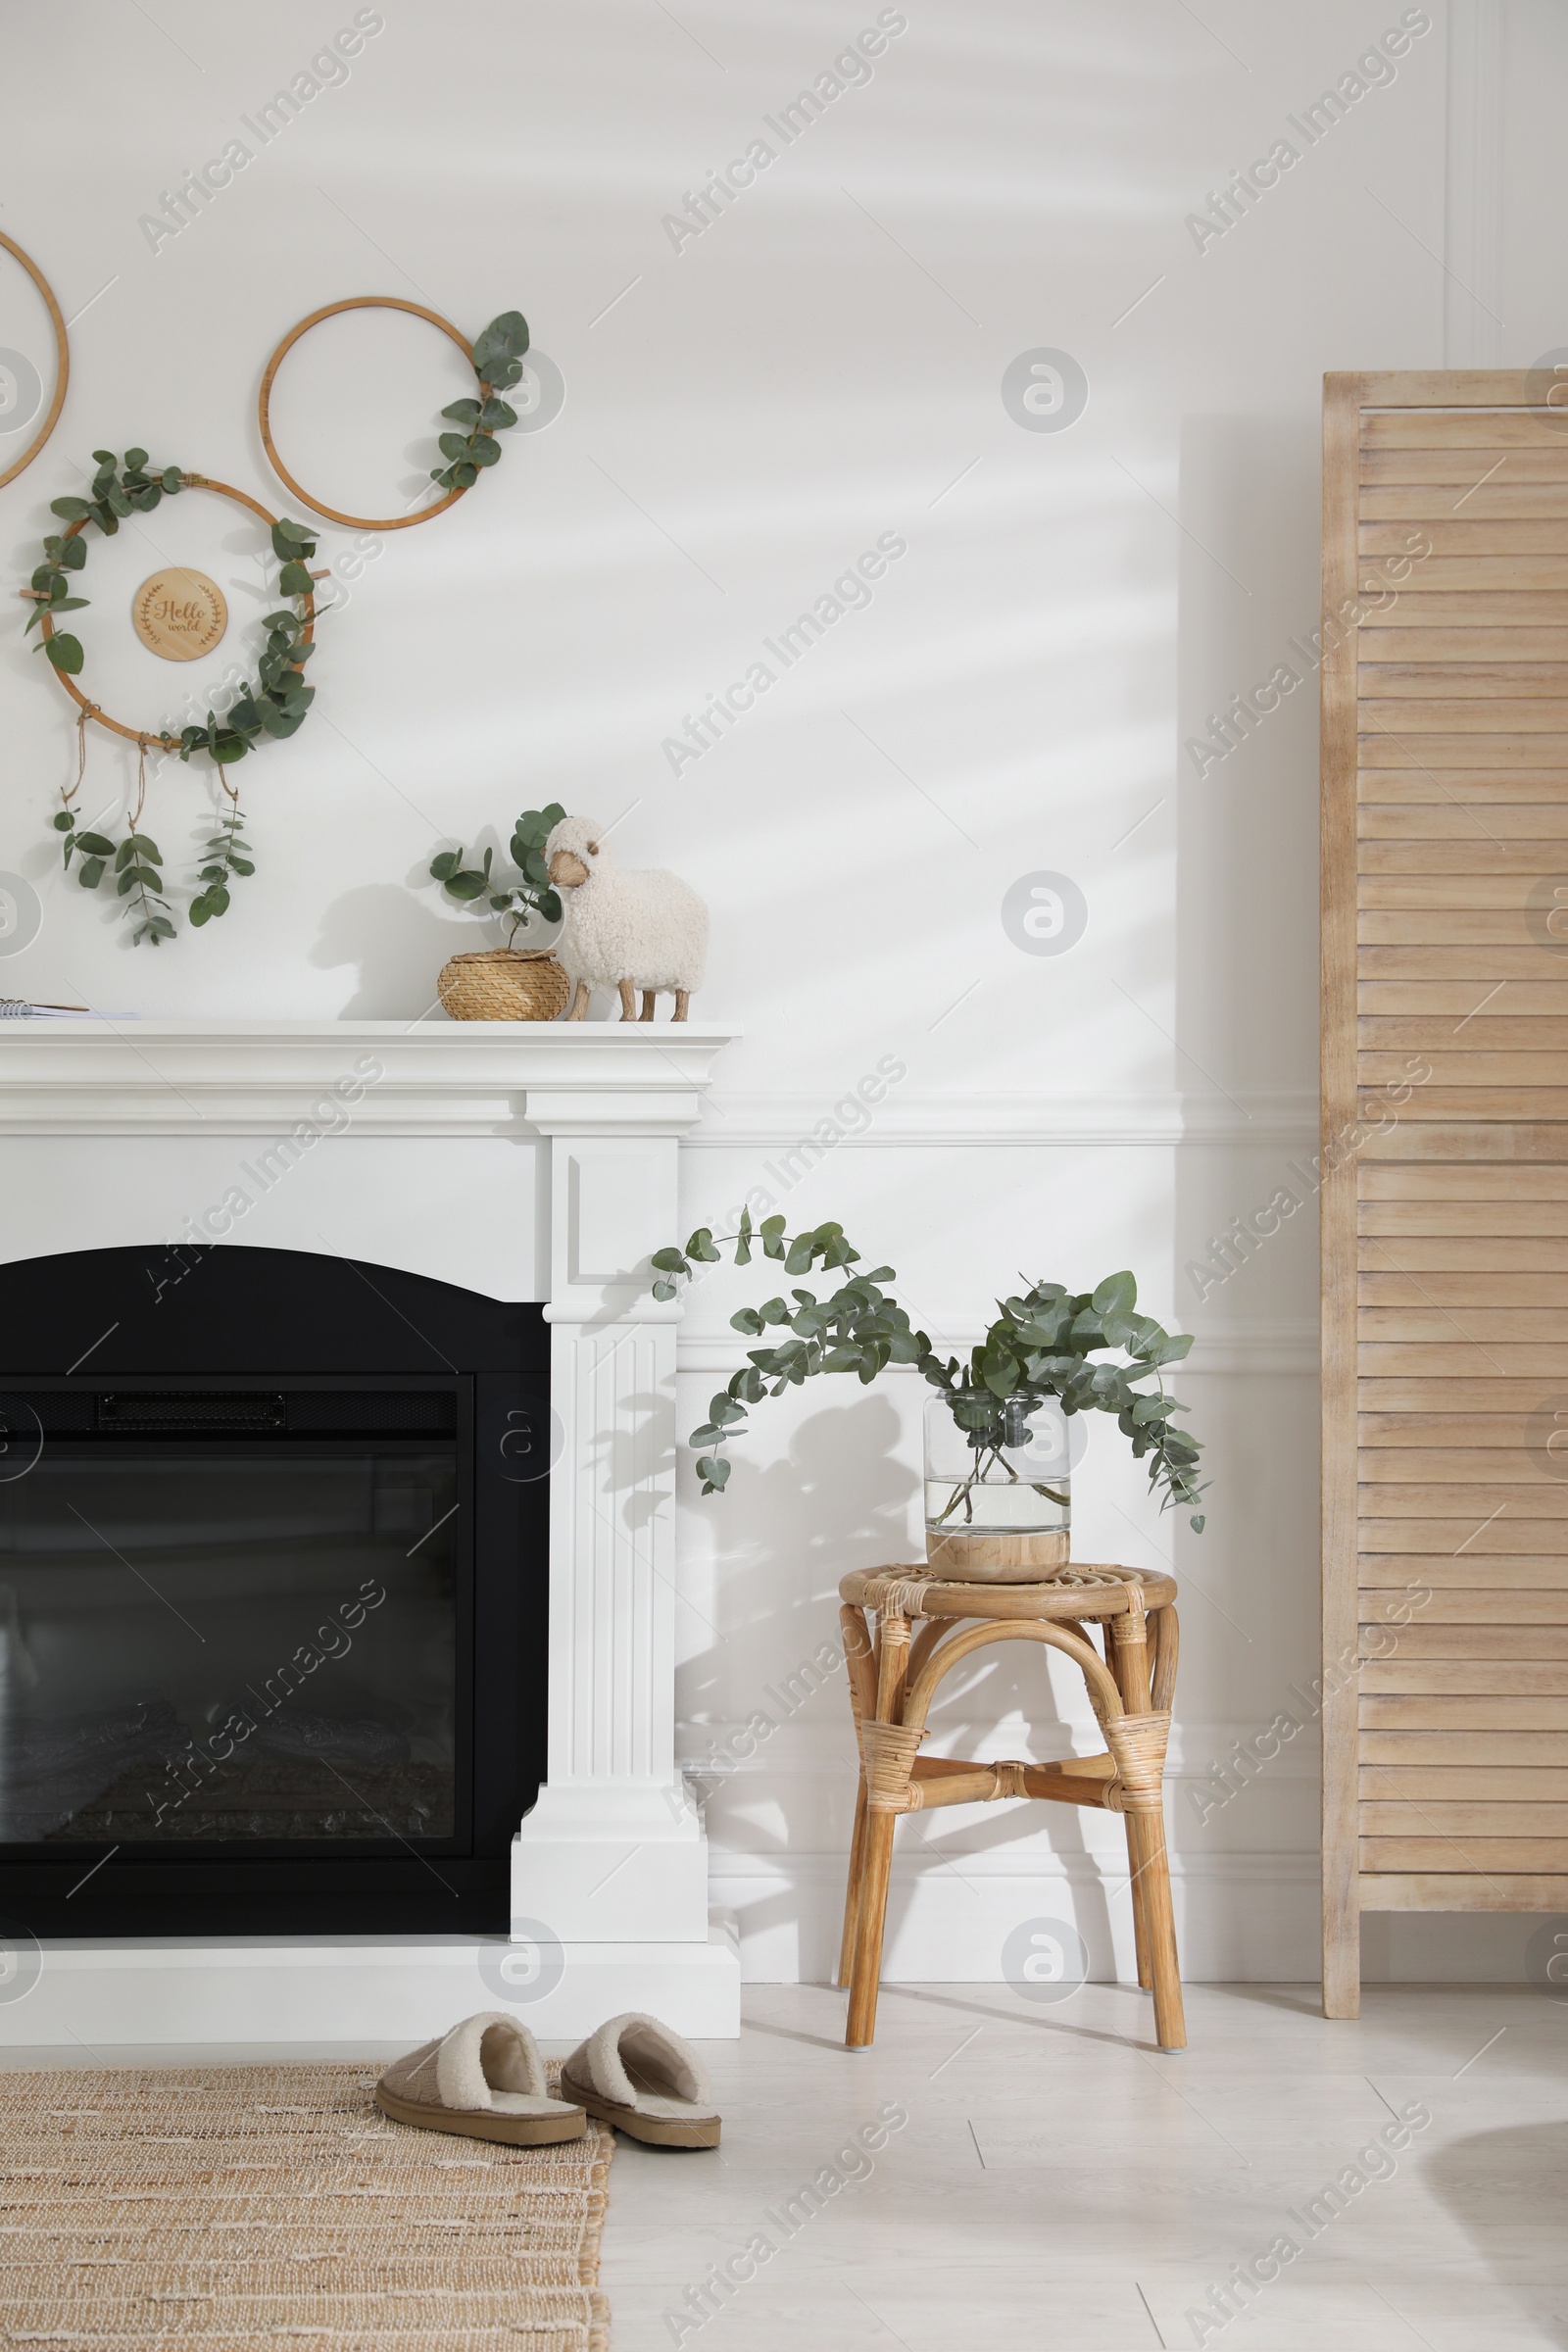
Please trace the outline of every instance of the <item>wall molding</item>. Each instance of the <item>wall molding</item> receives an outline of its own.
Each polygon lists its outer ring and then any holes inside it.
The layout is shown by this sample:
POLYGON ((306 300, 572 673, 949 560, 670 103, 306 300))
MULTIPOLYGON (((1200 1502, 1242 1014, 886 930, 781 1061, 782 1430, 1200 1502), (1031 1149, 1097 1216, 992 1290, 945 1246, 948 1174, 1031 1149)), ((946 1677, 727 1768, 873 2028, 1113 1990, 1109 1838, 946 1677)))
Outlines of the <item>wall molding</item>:
POLYGON ((851 1088, 833 1103, 818 1095, 785 1092, 731 1094, 715 1088, 707 1095, 702 1122, 683 1140, 685 1150, 827 1152, 844 1148, 1054 1148, 1249 1143, 1312 1147, 1319 1126, 1316 1089, 1251 1090, 1228 1097, 1149 1090, 1109 1090, 1088 1093, 977 1093, 960 1089, 916 1091, 898 1086, 874 1106, 859 1105, 851 1088), (835 1109, 853 1103, 867 1123, 856 1129, 853 1111, 840 1121, 835 1109))
POLYGON ((1451 0, 1448 13, 1445 215, 1444 359, 1446 368, 1496 368, 1502 364, 1501 300, 1504 0, 1451 0))
MULTIPOLYGON (((1315 1317, 1257 1322, 1210 1322, 1197 1335, 1193 1351, 1180 1367, 1181 1377, 1233 1375, 1317 1376, 1321 1363, 1318 1321, 1315 1317)), ((676 1360, 678 1372, 729 1375, 743 1367, 751 1342, 739 1333, 683 1332, 678 1340, 676 1360)), ((968 1313, 928 1317, 921 1326, 932 1333, 938 1345, 952 1352, 962 1352, 982 1338, 968 1313)), ((916 1378, 913 1367, 889 1365, 881 1378, 916 1378)), ((1182 1318, 1177 1315, 1170 1328, 1180 1327, 1182 1318)))

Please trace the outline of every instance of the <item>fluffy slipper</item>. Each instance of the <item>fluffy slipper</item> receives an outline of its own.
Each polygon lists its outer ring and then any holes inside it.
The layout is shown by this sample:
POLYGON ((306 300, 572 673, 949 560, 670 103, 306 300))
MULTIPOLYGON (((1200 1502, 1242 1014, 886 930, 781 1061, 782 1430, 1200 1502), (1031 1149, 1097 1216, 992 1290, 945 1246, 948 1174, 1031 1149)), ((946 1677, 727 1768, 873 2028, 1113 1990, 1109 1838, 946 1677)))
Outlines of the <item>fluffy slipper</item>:
POLYGON ((561 2087, 593 2115, 641 2141, 657 2146, 705 2147, 718 2145, 721 2129, 702 2060, 687 2042, 655 2018, 628 2012, 606 2023, 564 2063, 561 2087))
POLYGON ((373 2094, 380 2111, 400 2123, 516 2145, 543 2145, 578 2138, 587 2131, 584 2108, 548 2096, 544 2067, 531 2032, 506 2012, 486 2012, 466 2019, 439 2040, 429 2042, 386 2068, 373 2094))

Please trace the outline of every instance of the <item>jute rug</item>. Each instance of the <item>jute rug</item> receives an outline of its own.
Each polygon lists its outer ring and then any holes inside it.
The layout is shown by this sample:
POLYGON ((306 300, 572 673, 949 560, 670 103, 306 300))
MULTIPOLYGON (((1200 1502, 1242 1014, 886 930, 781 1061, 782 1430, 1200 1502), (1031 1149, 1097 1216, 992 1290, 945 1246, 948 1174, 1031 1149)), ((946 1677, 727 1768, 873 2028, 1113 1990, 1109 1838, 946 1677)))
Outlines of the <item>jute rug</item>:
POLYGON ((591 2121, 586 2138, 555 2149, 518 2150, 392 2124, 370 2102, 375 2067, 313 2065, 0 2073, 0 2344, 119 2349, 187 2341, 205 2352, 608 2352, 608 2307, 596 2284, 612 2132, 591 2121))

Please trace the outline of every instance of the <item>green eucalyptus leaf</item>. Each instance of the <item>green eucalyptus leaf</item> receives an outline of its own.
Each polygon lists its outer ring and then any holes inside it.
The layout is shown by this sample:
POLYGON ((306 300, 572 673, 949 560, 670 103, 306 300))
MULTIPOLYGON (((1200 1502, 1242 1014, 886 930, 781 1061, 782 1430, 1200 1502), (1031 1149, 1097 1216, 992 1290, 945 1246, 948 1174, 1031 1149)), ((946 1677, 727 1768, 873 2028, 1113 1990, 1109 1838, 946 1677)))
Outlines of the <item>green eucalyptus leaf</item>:
POLYGON ((48 639, 44 647, 47 658, 53 667, 64 674, 74 675, 79 673, 83 665, 83 650, 78 640, 69 633, 57 632, 48 639))
POLYGON ((51 502, 51 512, 69 522, 87 518, 93 512, 88 502, 76 496, 58 497, 51 502))

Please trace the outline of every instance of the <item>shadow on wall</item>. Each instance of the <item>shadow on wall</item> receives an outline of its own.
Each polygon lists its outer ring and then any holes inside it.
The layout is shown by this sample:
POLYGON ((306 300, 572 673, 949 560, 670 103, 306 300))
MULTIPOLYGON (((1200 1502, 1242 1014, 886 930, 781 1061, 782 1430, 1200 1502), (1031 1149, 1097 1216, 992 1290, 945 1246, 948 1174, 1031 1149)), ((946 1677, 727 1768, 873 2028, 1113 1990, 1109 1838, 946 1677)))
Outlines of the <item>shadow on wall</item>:
MULTIPOLYGON (((1498 2325, 1506 2329, 1505 2303, 1514 2299, 1506 2278, 1541 2261, 1555 2260, 1562 2242, 1568 2161, 1568 2120, 1518 2125, 1466 2135, 1433 2151, 1422 2167, 1426 2183, 1476 2251, 1498 2272, 1498 2325), (1541 2248, 1539 2257, 1518 2253, 1518 2231, 1524 2230, 1526 2243, 1541 2248)), ((1562 2315, 1560 2290, 1544 2284, 1531 2295, 1527 2314, 1536 2331, 1531 2341, 1568 2348, 1568 2320, 1562 2315)))
POLYGON ((439 1013, 435 980, 443 964, 455 954, 502 944, 499 925, 494 940, 483 925, 459 925, 424 904, 407 887, 389 883, 366 885, 346 892, 324 909, 320 933, 309 956, 313 965, 326 970, 355 966, 357 982, 340 1009, 343 1018, 416 1020, 427 1012, 439 1013))
MULTIPOLYGON (((846 1868, 856 1792, 856 1764, 839 1617, 838 1583, 850 1571, 916 1561, 921 1547, 908 1531, 918 1472, 897 1452, 906 1435, 894 1402, 845 1377, 836 1382, 839 1400, 806 1419, 792 1434, 788 1456, 753 1472, 743 1438, 734 1449, 736 1472, 725 1494, 697 1501, 692 1458, 681 1431, 682 1502, 706 1515, 714 1548, 709 1613, 717 1637, 677 1671, 677 1753, 703 1792, 706 1827, 714 1851, 829 1855, 846 1868), (840 1760, 836 1776, 799 1770, 802 1737, 830 1743, 840 1760)), ((814 1932, 810 1888, 782 1885, 743 1910, 748 1936, 793 1931, 803 1973, 820 1979, 827 1973, 829 1936, 814 1932)), ((770 1400, 753 1409, 755 1429, 767 1432, 767 1414, 789 1409, 770 1400)), ((838 1918, 830 1900, 832 1958, 837 1956, 838 1918)))
MULTIPOLYGON (((857 1785, 846 1670, 821 1661, 844 1654, 836 1589, 846 1572, 919 1561, 920 1541, 909 1529, 917 1474, 900 1448, 906 1435, 891 1396, 865 1396, 847 1380, 842 1405, 815 1413, 794 1433, 788 1457, 750 1477, 739 1467, 728 1494, 693 1507, 737 1514, 736 1534, 717 1526, 713 1612, 721 1638, 679 1669, 677 1752, 707 1792, 706 1823, 714 1850, 810 1857, 815 1865, 798 1886, 779 1886, 740 1909, 748 1939, 793 1931, 800 1975, 814 1982, 830 1976, 839 1952, 838 1874, 847 1869, 857 1785), (825 1784, 820 1761, 831 1754, 838 1767, 825 1784)), ((988 1652, 955 1670, 932 1711, 932 1752, 986 1756, 1020 1752, 1020 1737, 1000 1731, 1013 1717, 1056 1753, 1070 1745, 1046 1658, 1033 1645, 988 1652)), ((913 1870, 898 1872, 890 1894, 886 1950, 891 1959, 913 1903, 919 1872, 961 1867, 964 1852, 992 1854, 1038 1835, 1048 1826, 1045 1808, 1008 1805, 902 1826, 897 1844, 913 1870)), ((1071 1858, 1079 1925, 1092 1950, 1109 1950, 1113 1900, 1070 1808, 1057 1807, 1049 1823, 1054 1847, 1071 1858)), ((993 1946, 977 1944, 977 1975, 992 1974, 993 1946)), ((1118 1866, 1108 1886, 1126 1885, 1118 1866)))

